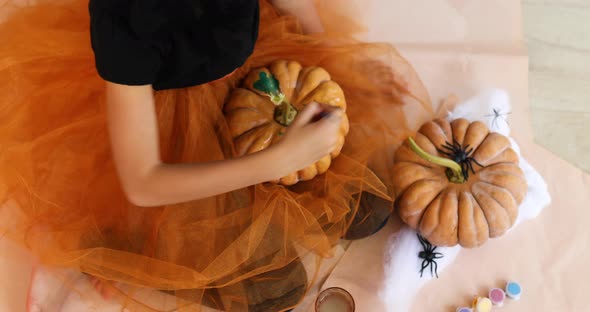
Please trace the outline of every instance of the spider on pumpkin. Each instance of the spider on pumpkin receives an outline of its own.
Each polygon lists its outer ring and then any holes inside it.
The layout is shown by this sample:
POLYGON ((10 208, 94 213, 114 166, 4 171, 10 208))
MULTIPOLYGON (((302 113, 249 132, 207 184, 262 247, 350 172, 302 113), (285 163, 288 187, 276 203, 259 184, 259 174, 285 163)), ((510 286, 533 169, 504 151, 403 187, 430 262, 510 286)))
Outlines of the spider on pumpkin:
POLYGON ((475 148, 469 148, 469 144, 463 147, 453 138, 453 145, 446 141, 442 148, 446 150, 444 150, 437 148, 438 152, 448 157, 452 160, 457 163, 461 166, 462 171, 465 181, 467 181, 469 176, 469 170, 475 175, 475 171, 473 167, 473 163, 483 167, 475 158, 471 156, 475 148))
POLYGON ((421 259, 423 259, 420 272, 420 277, 422 278, 425 269, 430 266, 430 270, 431 276, 437 275, 435 276, 438 278, 437 270, 438 266, 436 260, 443 258, 443 254, 439 252, 436 252, 437 246, 434 246, 427 240, 419 234, 417 234, 419 241, 423 248, 423 251, 419 252, 418 257, 421 259), (432 273, 434 268, 434 274, 432 273))

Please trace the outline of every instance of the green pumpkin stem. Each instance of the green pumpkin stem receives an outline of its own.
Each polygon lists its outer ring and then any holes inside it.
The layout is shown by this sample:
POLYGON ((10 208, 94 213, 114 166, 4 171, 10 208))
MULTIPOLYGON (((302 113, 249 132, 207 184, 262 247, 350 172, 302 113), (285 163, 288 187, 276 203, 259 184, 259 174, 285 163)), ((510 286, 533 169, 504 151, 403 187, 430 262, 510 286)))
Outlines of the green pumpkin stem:
POLYGON ((274 118, 276 122, 285 127, 288 127, 294 120, 298 113, 297 109, 292 105, 284 101, 283 103, 276 107, 275 106, 274 114, 274 118))
POLYGON ((266 73, 263 71, 259 73, 259 79, 253 83, 254 90, 255 89, 262 92, 269 97, 272 103, 276 106, 274 116, 275 121, 285 127, 289 126, 295 118, 298 112, 295 107, 286 101, 285 94, 280 91, 279 84, 275 77, 266 73))
POLYGON ((448 168, 447 173, 447 177, 450 182, 460 184, 466 182, 460 165, 457 163, 449 159, 436 156, 429 154, 417 145, 413 138, 409 137, 408 140, 411 150, 417 154, 421 158, 431 163, 448 168))
POLYGON ((280 91, 279 83, 275 77, 271 75, 268 75, 265 71, 260 71, 258 79, 253 84, 254 89, 262 92, 267 95, 276 106, 278 106, 283 103, 285 99, 285 95, 280 91))

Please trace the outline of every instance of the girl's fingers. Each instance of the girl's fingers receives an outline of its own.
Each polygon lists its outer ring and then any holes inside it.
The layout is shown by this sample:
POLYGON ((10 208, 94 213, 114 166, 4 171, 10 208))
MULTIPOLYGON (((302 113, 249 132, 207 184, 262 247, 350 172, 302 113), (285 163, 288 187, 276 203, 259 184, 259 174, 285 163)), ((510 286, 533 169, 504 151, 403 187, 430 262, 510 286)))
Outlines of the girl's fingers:
POLYGON ((321 112, 321 108, 319 104, 314 102, 310 103, 310 104, 306 105, 304 109, 297 115, 297 117, 291 125, 291 127, 296 128, 301 127, 311 122, 314 117, 321 112))

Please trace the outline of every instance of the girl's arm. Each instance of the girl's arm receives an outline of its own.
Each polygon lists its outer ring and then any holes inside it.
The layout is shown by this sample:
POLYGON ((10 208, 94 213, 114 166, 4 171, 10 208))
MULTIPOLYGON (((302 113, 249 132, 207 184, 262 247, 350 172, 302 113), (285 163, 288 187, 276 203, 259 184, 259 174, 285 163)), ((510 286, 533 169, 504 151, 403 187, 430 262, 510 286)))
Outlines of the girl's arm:
POLYGON ((308 123, 323 110, 319 105, 309 105, 309 109, 303 111, 287 132, 280 143, 264 151, 236 159, 204 163, 182 164, 166 164, 161 161, 160 156, 157 121, 152 86, 125 86, 107 82, 107 97, 108 121, 114 160, 124 189, 130 201, 138 206, 155 206, 189 201, 216 195, 259 183, 277 179, 290 173, 304 168, 332 151, 335 145, 341 117, 329 118, 313 123, 308 123), (290 131, 296 127, 298 131, 290 131))
POLYGON ((313 0, 271 0, 271 3, 280 11, 284 14, 292 15, 297 17, 305 33, 317 33, 325 31, 322 25, 313 0))

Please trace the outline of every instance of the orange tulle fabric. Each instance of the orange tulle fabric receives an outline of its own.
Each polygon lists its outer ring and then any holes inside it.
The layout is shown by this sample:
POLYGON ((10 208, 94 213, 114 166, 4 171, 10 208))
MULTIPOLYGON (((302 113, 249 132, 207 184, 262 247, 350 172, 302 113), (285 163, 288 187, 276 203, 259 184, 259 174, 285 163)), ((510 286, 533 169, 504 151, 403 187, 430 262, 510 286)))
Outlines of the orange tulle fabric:
MULTIPOLYGON (((319 261, 304 268, 299 259, 308 253, 329 258, 334 245, 343 237, 361 237, 369 235, 391 212, 388 178, 391 149, 413 132, 406 116, 425 118, 431 114, 428 95, 412 68, 390 45, 358 42, 338 29, 351 23, 324 14, 327 32, 315 35, 303 35, 295 18, 281 15, 267 2, 261 1, 260 36, 253 54, 243 66, 223 79, 204 85, 155 93, 163 159, 170 163, 194 162, 228 159, 235 153, 222 108, 230 92, 250 70, 278 59, 296 60, 306 66, 323 66, 341 86, 347 99, 350 130, 343 151, 326 174, 292 187, 262 184, 206 199, 154 208, 137 207, 130 204, 122 192, 111 157, 104 108, 104 83, 97 74, 90 45, 87 0, 38 0, 35 4, 13 9, 0 25, 0 234, 23 244, 44 264, 73 269, 121 284, 157 289, 175 296, 185 309, 196 309, 201 305, 228 311, 277 311, 293 308, 313 282, 319 261)), ((119 298, 131 311, 158 310, 126 295, 119 298)))

